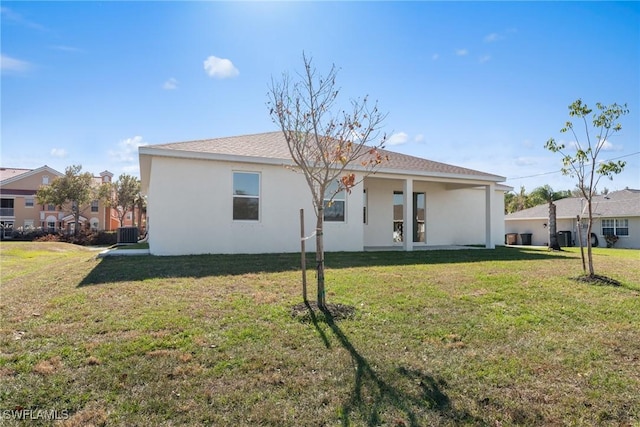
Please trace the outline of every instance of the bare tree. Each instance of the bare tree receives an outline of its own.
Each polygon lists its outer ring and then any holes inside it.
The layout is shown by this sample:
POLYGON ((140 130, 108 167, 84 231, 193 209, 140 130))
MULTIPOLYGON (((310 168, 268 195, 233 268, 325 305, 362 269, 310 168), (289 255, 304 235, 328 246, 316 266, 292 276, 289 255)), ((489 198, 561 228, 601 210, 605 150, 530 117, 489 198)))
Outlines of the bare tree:
MULTIPOLYGON (((573 122, 567 121, 565 126, 559 131, 563 133, 570 132, 574 138, 575 153, 567 153, 565 144, 559 143, 550 137, 544 147, 553 152, 561 153, 563 164, 562 173, 578 179, 577 187, 587 204, 586 207, 588 215, 587 232, 587 252, 589 275, 592 279, 595 275, 593 266, 591 236, 593 221, 592 199, 597 193, 596 187, 600 179, 605 176, 612 180, 615 174, 621 173, 625 166, 625 161, 598 161, 598 157, 603 148, 610 143, 609 138, 623 128, 618 121, 620 117, 629 113, 626 104, 620 105, 616 103, 606 106, 600 103, 595 103, 598 111, 591 116, 591 127, 588 119, 593 111, 579 99, 569 105, 569 117, 576 117, 584 128, 582 132, 574 128, 573 122)), ((581 234, 581 225, 578 231, 581 234)))
POLYGON ((286 72, 278 82, 272 79, 268 94, 268 105, 273 122, 277 124, 283 133, 297 171, 303 174, 310 189, 316 220, 317 305, 325 309, 324 245, 323 234, 325 211, 333 206, 334 196, 343 191, 348 192, 382 163, 386 157, 378 150, 383 148, 387 135, 380 136, 380 129, 386 115, 380 112, 376 103, 369 105, 368 98, 351 100, 349 110, 341 109, 337 103, 340 89, 336 87, 337 70, 334 64, 326 76, 319 76, 311 61, 303 52, 304 72, 297 75, 298 79, 292 80, 286 72))

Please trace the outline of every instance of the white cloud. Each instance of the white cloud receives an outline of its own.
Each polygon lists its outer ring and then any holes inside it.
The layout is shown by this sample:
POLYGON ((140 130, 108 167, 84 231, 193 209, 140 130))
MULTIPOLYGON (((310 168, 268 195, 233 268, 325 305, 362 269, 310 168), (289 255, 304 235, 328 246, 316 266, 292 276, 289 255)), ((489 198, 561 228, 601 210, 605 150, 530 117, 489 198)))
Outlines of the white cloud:
POLYGON ((52 48, 51 49, 62 51, 64 52, 77 53, 83 52, 82 49, 77 48, 75 47, 63 45, 54 45, 50 47, 52 48))
POLYGON ((459 56, 464 56, 468 55, 469 51, 468 50, 463 48, 464 49, 457 49, 455 52, 456 55, 459 56))
POLYGON ((39 24, 24 18, 19 14, 6 7, 0 7, 0 14, 7 19, 14 22, 27 27, 30 28, 42 31, 46 31, 46 28, 39 24))
POLYGON ((138 147, 148 145, 141 136, 134 136, 134 137, 125 139, 119 142, 116 150, 109 150, 108 154, 111 160, 122 163, 131 163, 138 162, 138 147))
POLYGON ((438 53, 434 53, 432 56, 432 60, 436 61, 437 60, 439 59, 440 55, 438 53))
POLYGON ((239 73, 239 71, 233 64, 229 59, 224 59, 213 56, 209 56, 204 62, 204 68, 206 72, 210 77, 223 79, 228 78, 236 77, 239 73))
POLYGON ((490 43, 495 42, 502 39, 504 37, 497 33, 491 33, 484 37, 484 42, 486 43, 490 43))
POLYGON ((480 57, 479 60, 480 63, 484 63, 488 62, 491 58, 491 56, 489 55, 484 55, 480 57))
POLYGON ((419 134, 415 135, 415 136, 413 140, 415 140, 413 141, 419 143, 424 141, 424 135, 422 134, 419 134))
POLYGON ((388 139, 386 143, 390 146, 400 145, 406 143, 408 140, 408 135, 404 132, 393 133, 388 139))
POLYGON ((178 80, 172 77, 165 82, 164 83, 162 87, 166 90, 174 90, 178 88, 178 80))
POLYGON ((66 150, 62 148, 54 148, 50 150, 50 154, 52 157, 59 158, 65 158, 67 154, 66 150))
POLYGON ((0 69, 3 71, 16 72, 20 72, 27 71, 31 67, 30 63, 14 58, 7 56, 3 54, 0 54, 0 69))
POLYGON ((518 166, 533 166, 538 164, 538 162, 535 158, 531 157, 519 157, 515 159, 515 165, 518 166))
MULTIPOLYGON (((599 147, 601 151, 618 151, 622 150, 622 146, 615 145, 610 142, 607 140, 600 140, 599 144, 598 142, 598 147, 599 147)), ((576 150, 578 150, 579 146, 577 142, 576 141, 572 141, 567 145, 570 147, 576 150)), ((582 146, 582 148, 586 150, 588 146, 582 146)))
POLYGON ((602 151, 611 151, 618 150, 619 148, 607 140, 600 140, 599 144, 598 145, 602 151))

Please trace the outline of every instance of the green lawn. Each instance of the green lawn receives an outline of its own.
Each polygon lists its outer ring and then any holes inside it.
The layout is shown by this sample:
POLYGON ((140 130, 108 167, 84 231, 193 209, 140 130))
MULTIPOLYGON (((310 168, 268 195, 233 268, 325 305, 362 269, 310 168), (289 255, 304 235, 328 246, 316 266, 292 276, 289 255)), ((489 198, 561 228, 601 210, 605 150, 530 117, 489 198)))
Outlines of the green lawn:
MULTIPOLYGON (((2 425, 19 425, 14 414, 38 417, 27 425, 51 425, 45 418, 54 410, 63 425, 173 425, 369 426, 510 425, 640 425, 640 251, 596 248, 595 272, 618 280, 622 286, 596 286, 572 280, 582 272, 578 251, 554 252, 532 248, 412 252, 336 253, 327 255, 327 301, 356 306, 355 318, 337 321, 309 315, 306 321, 291 317, 292 307, 300 301, 299 255, 192 256, 186 257, 109 257, 96 260, 96 252, 63 243, 0 243, 0 404, 2 425)), ((310 275, 310 296, 314 291, 312 271, 310 275)))

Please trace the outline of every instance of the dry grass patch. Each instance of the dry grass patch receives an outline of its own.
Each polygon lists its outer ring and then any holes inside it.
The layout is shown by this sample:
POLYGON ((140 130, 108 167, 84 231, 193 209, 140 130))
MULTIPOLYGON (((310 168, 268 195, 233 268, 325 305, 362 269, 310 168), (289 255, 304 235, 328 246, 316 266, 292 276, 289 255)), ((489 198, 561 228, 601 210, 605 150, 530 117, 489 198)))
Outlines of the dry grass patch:
POLYGON ((58 355, 50 359, 41 361, 36 364, 33 369, 33 372, 42 375, 50 375, 60 370, 63 366, 62 360, 58 355))

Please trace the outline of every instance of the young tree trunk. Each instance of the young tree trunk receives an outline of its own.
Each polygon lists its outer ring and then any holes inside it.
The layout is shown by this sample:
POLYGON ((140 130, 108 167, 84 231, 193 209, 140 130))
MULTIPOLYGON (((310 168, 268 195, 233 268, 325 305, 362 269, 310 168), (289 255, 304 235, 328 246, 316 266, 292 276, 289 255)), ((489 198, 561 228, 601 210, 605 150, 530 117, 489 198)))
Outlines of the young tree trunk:
POLYGON ((73 232, 74 237, 77 237, 79 228, 80 226, 79 220, 80 216, 80 211, 79 207, 72 207, 75 225, 74 223, 74 234, 73 232))
POLYGON ((559 245, 557 235, 556 206, 553 202, 549 202, 549 249, 555 250, 559 250, 561 249, 559 245))
POLYGON ((317 304, 319 308, 324 309, 326 305, 325 292, 324 262, 323 224, 323 209, 321 208, 317 210, 316 242, 316 252, 317 274, 317 304))
POLYGON ((301 259, 302 281, 302 289, 303 301, 308 305, 307 290, 306 267, 306 250, 304 220, 304 209, 300 208, 300 225, 301 247, 301 259))
POLYGON ((588 211, 588 217, 587 240, 587 256, 589 272, 589 277, 594 277, 595 275, 593 264, 591 235, 592 231, 593 218, 592 211, 592 206, 591 199, 588 199, 587 203, 588 211))
POLYGON ((586 267, 584 251, 584 244, 582 238, 582 225, 581 218, 578 214, 577 218, 577 233, 580 250, 582 263, 583 273, 586 273, 586 267))

